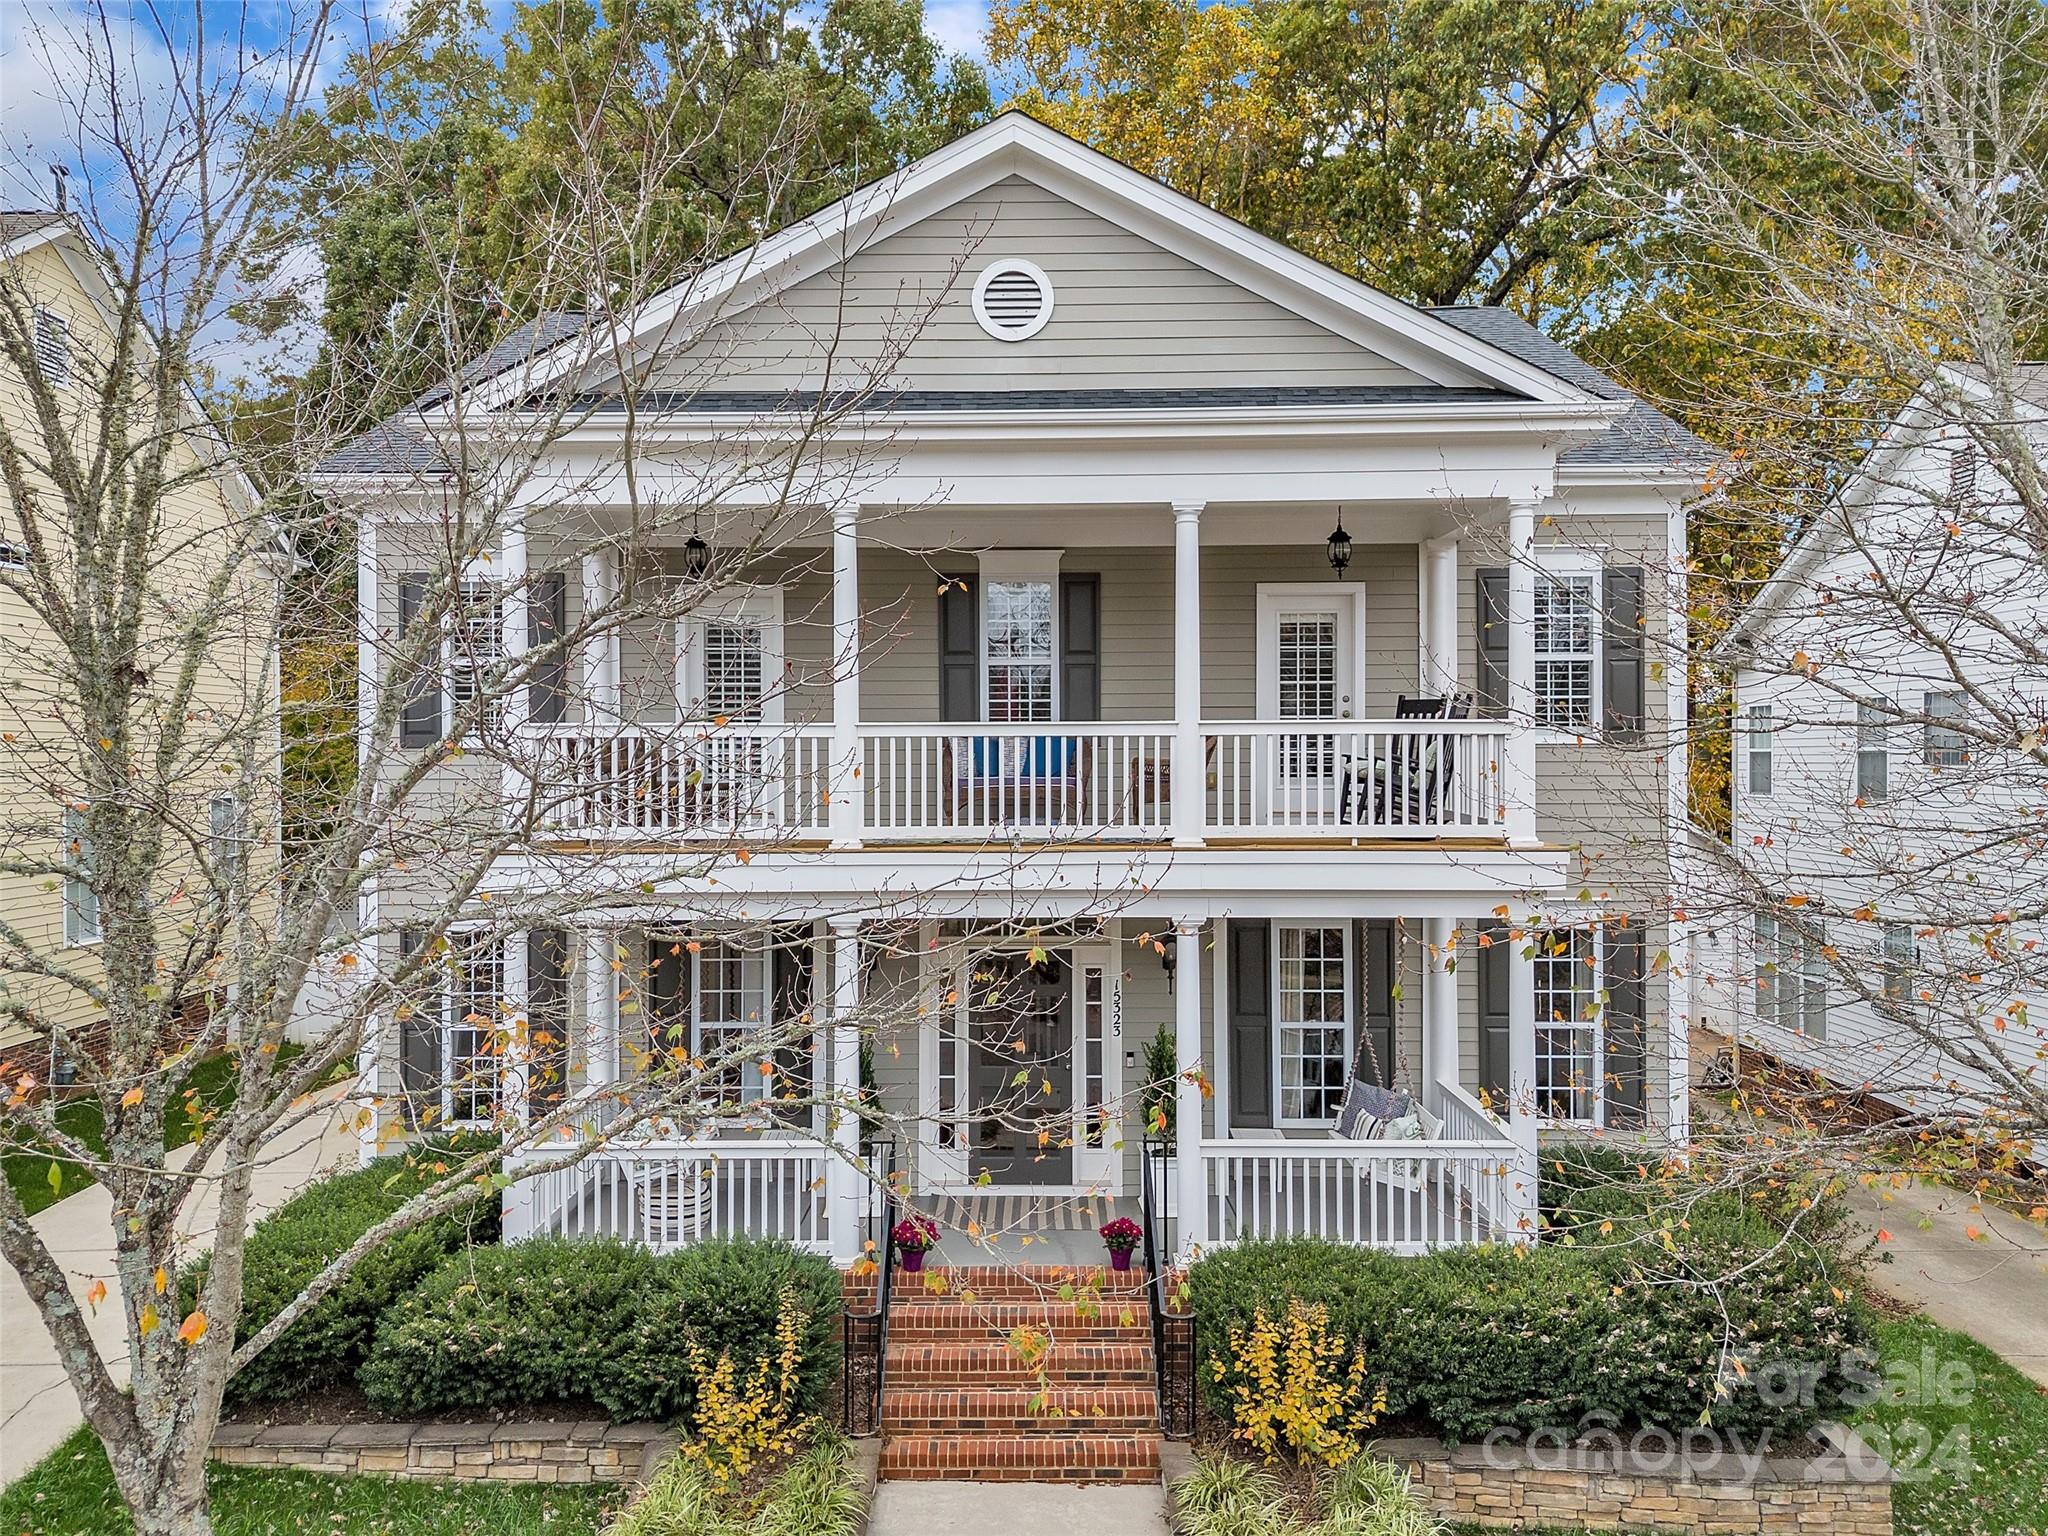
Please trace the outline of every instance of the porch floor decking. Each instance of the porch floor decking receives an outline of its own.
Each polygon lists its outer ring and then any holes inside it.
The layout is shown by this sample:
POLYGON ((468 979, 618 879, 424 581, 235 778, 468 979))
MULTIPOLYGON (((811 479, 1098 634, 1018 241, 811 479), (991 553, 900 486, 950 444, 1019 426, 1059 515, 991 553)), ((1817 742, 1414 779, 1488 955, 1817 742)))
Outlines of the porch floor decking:
POLYGON ((1013 1264, 1098 1266, 1107 1262, 1098 1228, 1120 1215, 1142 1221, 1138 1200, 1021 1189, 1010 1192, 979 1192, 970 1195, 930 1194, 914 1197, 913 1206, 939 1224, 942 1238, 926 1262, 953 1265, 1013 1264))

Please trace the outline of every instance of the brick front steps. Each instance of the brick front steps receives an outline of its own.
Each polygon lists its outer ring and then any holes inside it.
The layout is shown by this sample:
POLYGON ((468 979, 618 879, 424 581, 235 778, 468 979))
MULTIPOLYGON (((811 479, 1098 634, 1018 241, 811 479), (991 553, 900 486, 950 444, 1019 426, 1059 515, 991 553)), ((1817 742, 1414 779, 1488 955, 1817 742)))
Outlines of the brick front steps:
POLYGON ((1157 1482, 1161 1443, 1149 1320, 1140 1275, 1055 1267, 1017 1268, 963 1267, 895 1277, 881 1414, 883 1478, 991 1481, 1157 1482))

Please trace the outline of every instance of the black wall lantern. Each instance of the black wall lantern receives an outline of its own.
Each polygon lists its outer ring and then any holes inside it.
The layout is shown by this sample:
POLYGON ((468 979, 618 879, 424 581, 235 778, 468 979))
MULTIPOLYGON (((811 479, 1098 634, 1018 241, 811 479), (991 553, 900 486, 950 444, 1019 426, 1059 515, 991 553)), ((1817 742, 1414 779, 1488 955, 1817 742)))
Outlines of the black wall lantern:
POLYGON ((1343 578, 1352 556, 1352 540, 1342 524, 1342 511, 1340 505, 1337 524, 1327 539, 1327 553, 1329 562, 1339 579, 1343 578))
POLYGON ((1160 960, 1170 995, 1173 993, 1178 954, 1177 934, 1170 933, 1160 950, 1160 960))
POLYGON ((684 567, 687 578, 693 581, 702 580, 708 568, 710 552, 709 545, 694 531, 684 545, 684 567))

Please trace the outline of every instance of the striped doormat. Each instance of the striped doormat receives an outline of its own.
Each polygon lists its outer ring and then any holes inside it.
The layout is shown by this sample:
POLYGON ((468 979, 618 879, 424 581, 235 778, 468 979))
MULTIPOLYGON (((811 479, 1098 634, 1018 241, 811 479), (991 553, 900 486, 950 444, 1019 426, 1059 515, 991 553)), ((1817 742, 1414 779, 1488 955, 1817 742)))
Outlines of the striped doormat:
POLYGON ((917 1204, 947 1231, 974 1230, 990 1236, 1065 1231, 1092 1233, 1119 1213, 1117 1200, 1111 1198, 1034 1193, 959 1196, 939 1194, 922 1197, 917 1204))

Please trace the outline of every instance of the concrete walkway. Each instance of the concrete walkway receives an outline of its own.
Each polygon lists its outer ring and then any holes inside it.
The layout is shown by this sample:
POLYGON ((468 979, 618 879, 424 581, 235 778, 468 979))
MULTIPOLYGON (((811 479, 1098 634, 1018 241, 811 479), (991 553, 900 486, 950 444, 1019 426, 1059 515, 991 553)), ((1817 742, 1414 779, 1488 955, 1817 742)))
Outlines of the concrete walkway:
MULTIPOLYGON (((12 1267, 0 1261, 0 1485, 13 1481, 69 1436, 82 1420, 79 1405, 40 1317, 12 1267)), ((358 1138, 342 1126, 340 1110, 311 1117, 270 1148, 255 1176, 254 1195, 258 1212, 275 1208, 322 1174, 355 1161, 358 1138)), ((32 1218, 32 1223, 68 1275, 81 1304, 94 1279, 112 1280, 111 1198, 101 1186, 81 1190, 32 1218)), ((103 1303, 95 1315, 87 1306, 88 1328, 100 1350, 121 1352, 109 1364, 116 1381, 125 1383, 128 1372, 119 1305, 103 1303)), ((211 1181, 188 1204, 183 1235, 193 1255, 210 1244, 219 1202, 211 1181)), ((332 1103, 348 1090, 345 1084, 323 1094, 332 1103)), ((173 1166, 182 1165, 179 1153, 172 1153, 173 1166)))
POLYGON ((1032 1536, 1167 1536, 1167 1500, 1163 1486, 1087 1485, 1017 1482, 883 1481, 875 1491, 868 1536, 930 1536, 953 1532, 1028 1532, 1032 1536))
POLYGON ((1872 1285, 1885 1294, 1923 1310, 1938 1323, 1970 1335, 2037 1382, 2048 1387, 2048 1234, 2035 1224, 1949 1187, 1915 1182, 1900 1174, 1896 1183, 1882 1181, 1875 1189, 1854 1188, 1848 1200, 1857 1223, 1867 1231, 1888 1234, 1875 1251, 1884 1261, 1870 1266, 1872 1285))

